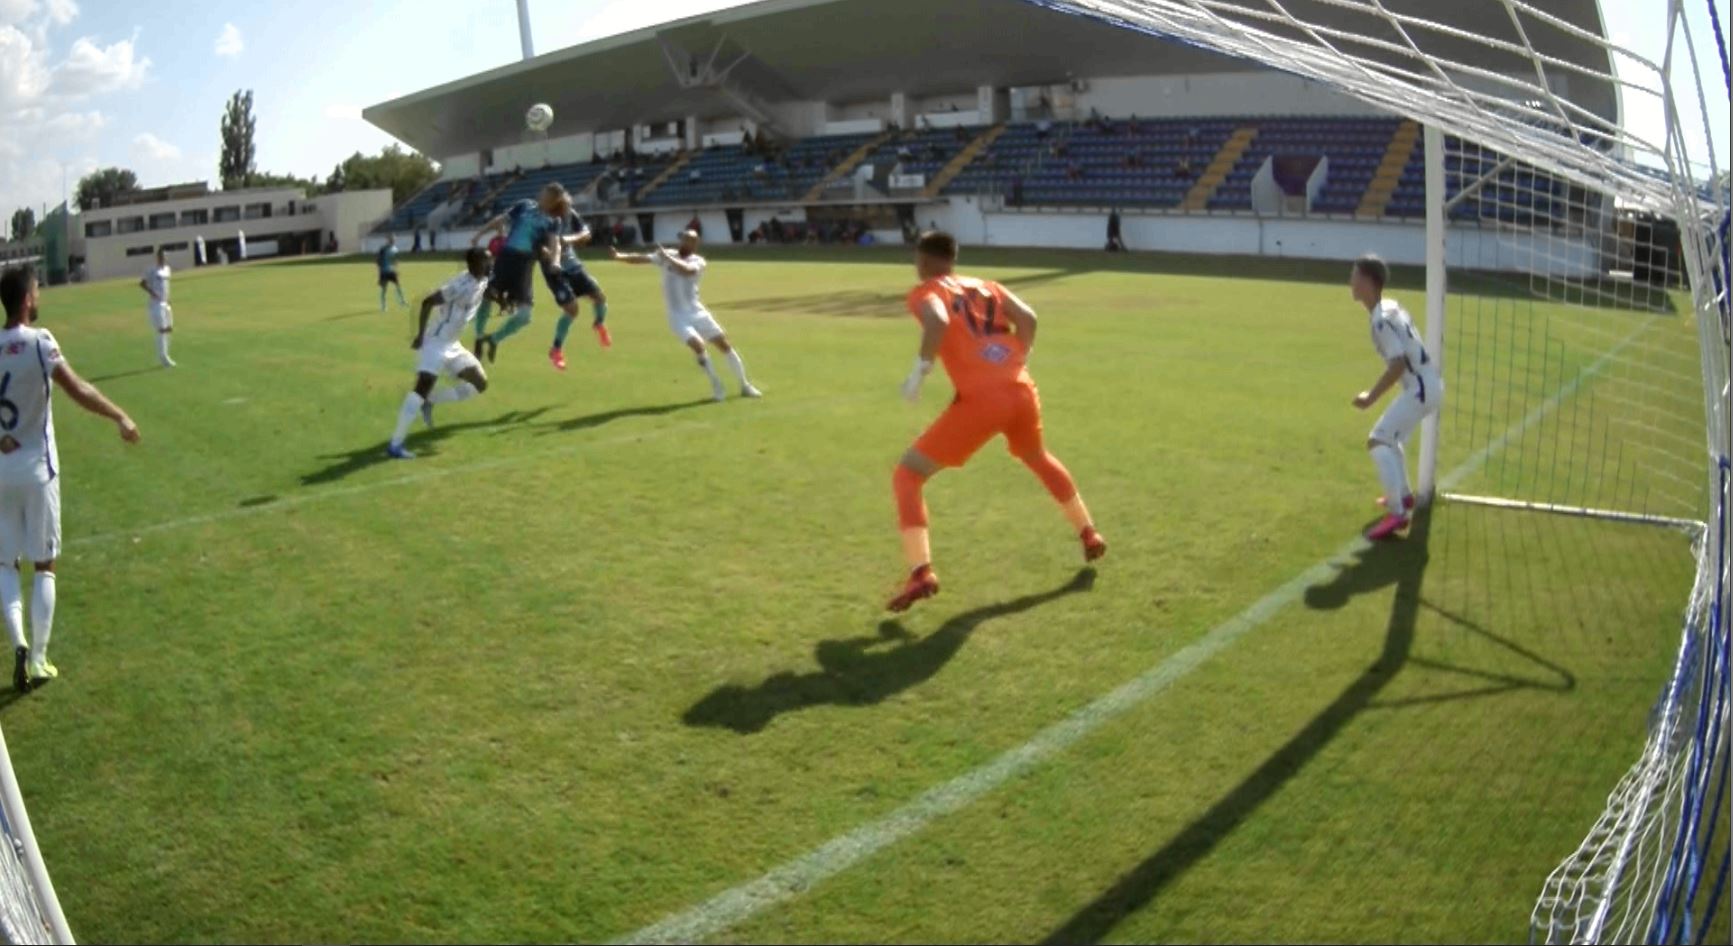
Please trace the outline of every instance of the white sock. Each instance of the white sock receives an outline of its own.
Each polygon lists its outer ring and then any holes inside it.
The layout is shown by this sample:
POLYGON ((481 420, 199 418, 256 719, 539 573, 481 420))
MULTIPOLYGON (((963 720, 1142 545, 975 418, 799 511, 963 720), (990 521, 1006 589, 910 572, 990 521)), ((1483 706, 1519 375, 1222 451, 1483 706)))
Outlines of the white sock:
POLYGON ((400 411, 397 426, 390 442, 393 446, 401 447, 410 428, 417 418, 423 403, 423 398, 413 390, 406 396, 400 411))
POLYGON ((1370 454, 1384 487, 1388 511, 1397 515, 1404 515, 1403 500, 1408 494, 1408 490, 1404 458, 1402 453, 1396 448, 1383 444, 1378 444, 1370 449, 1370 454))
POLYGON ((730 349, 725 355, 738 378, 742 388, 751 387, 750 383, 747 377, 745 364, 737 349, 730 349))
POLYGON ((440 404, 458 402, 470 399, 479 393, 472 383, 463 382, 454 387, 438 389, 427 398, 429 403, 440 404))
POLYGON ((21 585, 21 577, 17 568, 10 564, 0 565, 0 616, 3 616, 7 632, 14 647, 27 647, 23 625, 23 605, 21 585))
POLYGON ((39 570, 33 574, 33 592, 31 604, 31 638, 33 642, 30 658, 33 662, 46 662, 48 648, 53 626, 56 596, 56 578, 53 572, 39 570))
POLYGON ((162 332, 158 332, 157 337, 157 344, 159 355, 159 360, 165 364, 170 361, 169 346, 170 333, 162 332))
POLYGON ((711 382, 713 387, 718 390, 722 390, 722 383, 719 377, 716 373, 708 356, 699 356, 698 363, 705 373, 711 382))

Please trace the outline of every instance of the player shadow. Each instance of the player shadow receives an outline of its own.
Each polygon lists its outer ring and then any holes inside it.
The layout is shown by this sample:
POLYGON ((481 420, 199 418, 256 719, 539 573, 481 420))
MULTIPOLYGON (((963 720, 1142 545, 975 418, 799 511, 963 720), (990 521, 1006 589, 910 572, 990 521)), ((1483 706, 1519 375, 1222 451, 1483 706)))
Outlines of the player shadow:
POLYGON ((619 420, 636 417, 649 417, 660 416, 714 404, 712 400, 708 398, 660 405, 621 408, 537 425, 539 435, 545 436, 594 428, 619 420))
MULTIPOLYGON (((327 317, 321 321, 332 321, 345 320, 372 315, 383 317, 393 314, 388 311, 382 311, 375 307, 366 309, 343 313, 327 317)), ((400 313, 405 310, 399 305, 396 310, 400 313)))
POLYGON ((89 383, 96 384, 109 382, 137 376, 162 372, 167 370, 158 364, 152 366, 111 373, 86 379, 89 383))
MULTIPOLYGON (((327 466, 301 476, 302 486, 318 486, 340 481, 358 472, 383 463, 396 462, 386 455, 387 441, 380 441, 374 444, 343 453, 323 455, 318 459, 332 461, 327 466)), ((413 452, 425 450, 455 434, 473 430, 498 428, 525 424, 538 418, 552 407, 543 407, 529 411, 510 411, 492 419, 440 425, 430 430, 424 429, 412 434, 406 439, 405 446, 413 452)))
POLYGON ((728 683, 715 689, 682 714, 687 726, 725 728, 744 735, 760 732, 780 715, 825 705, 852 707, 874 706, 935 676, 956 655, 981 623, 1016 614, 1092 589, 1097 574, 1093 568, 1084 568, 1061 587, 955 615, 926 637, 916 638, 897 620, 882 621, 875 635, 819 642, 814 651, 819 670, 807 673, 781 672, 750 688, 728 683))
POLYGON ((1123 920, 1151 903, 1273 797, 1360 714, 1372 706, 1376 697, 1409 662, 1416 621, 1421 609, 1421 590, 1429 556, 1430 510, 1416 512, 1408 538, 1366 548, 1330 581, 1306 590, 1307 606, 1326 609, 1339 607, 1351 597, 1397 586, 1381 651, 1360 676, 1252 772, 1182 830, 1042 939, 1047 944, 1097 943, 1108 937, 1123 920))

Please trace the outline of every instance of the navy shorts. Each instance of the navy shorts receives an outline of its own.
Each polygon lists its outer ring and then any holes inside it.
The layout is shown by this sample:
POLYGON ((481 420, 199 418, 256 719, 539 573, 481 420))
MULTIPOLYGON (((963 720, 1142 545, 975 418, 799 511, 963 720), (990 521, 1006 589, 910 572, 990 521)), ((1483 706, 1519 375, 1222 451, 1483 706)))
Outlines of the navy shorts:
POLYGON ((378 285, 382 288, 388 284, 396 284, 400 285, 398 274, 394 271, 380 273, 378 279, 378 285))
POLYGON ((543 266, 543 275, 549 289, 558 305, 563 308, 580 298, 600 293, 600 287, 584 268, 565 269, 543 266))
POLYGON ((536 262, 533 257, 506 250, 494 261, 489 286, 490 293, 503 304, 533 304, 533 278, 536 262))

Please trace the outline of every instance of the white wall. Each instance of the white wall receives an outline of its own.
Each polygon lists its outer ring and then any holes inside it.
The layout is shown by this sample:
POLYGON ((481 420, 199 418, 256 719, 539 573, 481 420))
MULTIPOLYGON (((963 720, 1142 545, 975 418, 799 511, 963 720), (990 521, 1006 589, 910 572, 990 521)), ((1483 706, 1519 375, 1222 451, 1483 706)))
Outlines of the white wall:
POLYGON ((871 133, 875 134, 884 130, 884 121, 875 118, 848 120, 833 120, 826 123, 823 133, 828 136, 871 133))
POLYGON ((1356 100, 1336 93, 1318 83, 1280 73, 1237 73, 1184 76, 1100 78, 1088 79, 1088 90, 1077 95, 1077 109, 1084 114, 1093 108, 1108 116, 1172 117, 1187 116, 1304 115, 1370 116, 1384 114, 1356 100))
POLYGON ((798 137, 806 137, 820 134, 825 123, 831 116, 831 110, 825 102, 819 101, 773 103, 767 109, 783 134, 798 137))
POLYGON ((1260 214, 1276 214, 1280 212, 1283 201, 1283 190, 1274 180, 1273 167, 1273 158, 1266 157, 1250 183, 1250 194, 1253 210, 1260 214))
POLYGON ((444 181, 461 180, 475 177, 481 173, 480 158, 479 152, 448 157, 442 161, 441 166, 440 180, 444 181))
POLYGON ((885 119, 890 111, 890 106, 885 99, 834 106, 830 109, 829 120, 833 122, 854 121, 870 119, 885 119))

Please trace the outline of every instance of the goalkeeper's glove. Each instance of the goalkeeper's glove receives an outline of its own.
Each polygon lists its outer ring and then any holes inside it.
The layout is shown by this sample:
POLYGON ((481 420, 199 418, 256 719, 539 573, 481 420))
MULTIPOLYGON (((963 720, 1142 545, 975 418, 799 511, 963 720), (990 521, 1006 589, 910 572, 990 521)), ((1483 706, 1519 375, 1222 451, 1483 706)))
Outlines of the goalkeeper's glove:
POLYGON ((918 357, 907 379, 902 384, 902 396, 912 404, 918 401, 922 384, 925 378, 931 371, 933 367, 933 361, 918 357))

